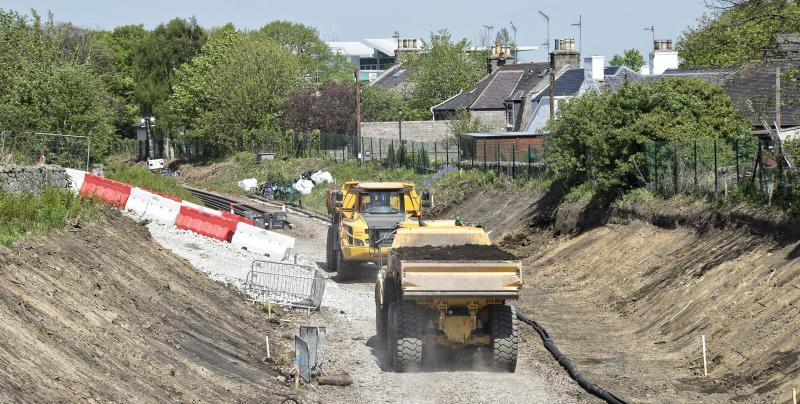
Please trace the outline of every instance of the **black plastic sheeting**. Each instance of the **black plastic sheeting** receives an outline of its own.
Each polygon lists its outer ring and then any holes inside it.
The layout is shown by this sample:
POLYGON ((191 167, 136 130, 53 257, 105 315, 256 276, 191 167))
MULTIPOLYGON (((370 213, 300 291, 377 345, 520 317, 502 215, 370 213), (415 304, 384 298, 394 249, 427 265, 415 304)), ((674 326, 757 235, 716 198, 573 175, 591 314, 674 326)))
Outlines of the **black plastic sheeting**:
POLYGON ((517 310, 517 318, 531 326, 538 333, 542 340, 545 347, 567 372, 571 378, 577 382, 584 390, 608 403, 617 404, 627 404, 624 400, 595 384, 578 370, 575 364, 560 351, 544 328, 539 323, 517 310))

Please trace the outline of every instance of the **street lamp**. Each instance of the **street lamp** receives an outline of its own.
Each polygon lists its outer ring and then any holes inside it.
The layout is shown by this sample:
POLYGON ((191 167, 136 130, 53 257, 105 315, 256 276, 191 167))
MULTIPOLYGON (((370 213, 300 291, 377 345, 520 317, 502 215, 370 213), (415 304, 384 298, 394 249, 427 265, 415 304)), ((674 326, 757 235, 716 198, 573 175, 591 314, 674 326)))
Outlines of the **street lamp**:
POLYGON ((398 111, 398 125, 399 143, 402 144, 402 124, 403 114, 403 110, 402 108, 398 108, 397 113, 398 111))
POLYGON ((144 126, 146 135, 145 145, 146 151, 146 155, 148 160, 153 158, 152 151, 152 141, 151 128, 155 123, 155 117, 148 116, 140 119, 140 123, 144 126))

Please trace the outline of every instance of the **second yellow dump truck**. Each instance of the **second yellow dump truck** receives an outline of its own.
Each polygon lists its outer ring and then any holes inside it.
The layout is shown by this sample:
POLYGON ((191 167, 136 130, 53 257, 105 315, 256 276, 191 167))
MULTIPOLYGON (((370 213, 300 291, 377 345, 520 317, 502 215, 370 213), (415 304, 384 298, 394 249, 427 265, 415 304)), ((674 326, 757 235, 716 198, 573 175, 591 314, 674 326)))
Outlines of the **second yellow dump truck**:
POLYGON ((388 265, 380 270, 375 288, 376 320, 377 333, 382 339, 390 354, 391 366, 395 371, 404 372, 418 370, 424 360, 423 345, 460 348, 467 346, 483 346, 491 349, 493 367, 498 370, 512 372, 516 369, 519 337, 515 310, 507 301, 517 299, 522 285, 520 261, 512 255, 492 245, 483 229, 451 221, 436 221, 427 226, 398 229, 388 256, 388 265))

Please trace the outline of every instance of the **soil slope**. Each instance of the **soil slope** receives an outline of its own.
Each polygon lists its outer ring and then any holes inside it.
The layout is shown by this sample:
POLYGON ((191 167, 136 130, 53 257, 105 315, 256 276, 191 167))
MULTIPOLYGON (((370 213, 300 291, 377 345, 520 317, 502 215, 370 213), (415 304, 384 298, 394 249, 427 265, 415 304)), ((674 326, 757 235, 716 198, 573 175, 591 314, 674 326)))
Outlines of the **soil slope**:
MULTIPOLYGON (((40 240, 20 242, 12 250, 0 248, 0 401, 49 402, 104 401, 127 402, 137 401, 234 402, 249 401, 280 402, 289 389, 275 382, 276 365, 266 360, 265 335, 275 335, 275 326, 267 322, 265 315, 246 303, 230 289, 194 269, 186 262, 155 244, 144 227, 126 218, 109 217, 106 221, 68 230, 40 240)), ((274 337, 272 356, 288 356, 284 342, 274 337)))
MULTIPOLYGON (((628 207, 620 211, 589 209, 569 205, 554 209, 528 199, 520 204, 508 204, 508 215, 525 218, 524 210, 534 207, 545 216, 534 214, 525 227, 522 222, 514 229, 505 221, 496 221, 494 231, 506 233, 500 243, 517 255, 529 257, 523 261, 525 286, 518 307, 544 324, 564 352, 597 383, 634 402, 785 402, 791 398, 791 390, 800 373, 800 246, 785 222, 773 221, 736 210, 716 212, 708 206, 687 208, 662 202, 662 206, 628 207), (708 344, 709 378, 703 377, 700 337, 704 334, 708 344), (638 219, 654 219, 652 224, 638 219)), ((511 193, 480 194, 458 207, 479 215, 469 219, 487 222, 473 206, 501 206, 520 197, 511 193)), ((495 214, 487 210, 489 220, 495 214)))

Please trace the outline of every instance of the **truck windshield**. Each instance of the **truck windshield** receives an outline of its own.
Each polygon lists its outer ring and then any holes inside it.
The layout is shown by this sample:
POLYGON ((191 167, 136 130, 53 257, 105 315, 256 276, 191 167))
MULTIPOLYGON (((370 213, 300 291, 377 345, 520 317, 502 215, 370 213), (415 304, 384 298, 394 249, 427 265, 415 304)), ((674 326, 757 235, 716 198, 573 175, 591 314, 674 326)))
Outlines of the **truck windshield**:
POLYGON ((395 190, 388 191, 369 191, 361 194, 361 198, 360 211, 364 213, 391 214, 402 212, 404 212, 404 200, 402 192, 395 190))

